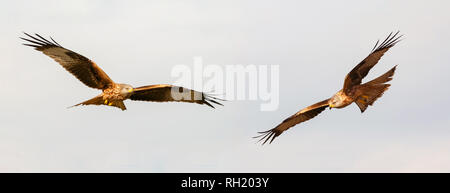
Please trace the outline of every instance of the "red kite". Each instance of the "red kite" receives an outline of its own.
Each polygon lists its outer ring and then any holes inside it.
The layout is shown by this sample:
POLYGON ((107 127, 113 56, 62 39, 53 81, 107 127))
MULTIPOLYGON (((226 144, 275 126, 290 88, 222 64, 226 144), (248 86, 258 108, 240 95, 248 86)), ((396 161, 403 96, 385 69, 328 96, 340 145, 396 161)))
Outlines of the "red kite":
POLYGON ((216 100, 222 100, 203 93, 192 90, 186 88, 163 84, 146 86, 135 88, 127 84, 119 84, 114 82, 97 64, 85 57, 77 53, 63 47, 51 38, 52 42, 35 33, 36 37, 23 33, 32 39, 20 38, 29 42, 29 43, 23 45, 34 47, 37 50, 52 58, 87 86, 93 88, 102 90, 101 94, 91 99, 73 106, 84 105, 105 105, 117 107, 123 110, 127 110, 123 101, 127 99, 156 102, 184 102, 201 104, 205 104, 213 108, 215 107, 211 104, 223 105, 216 100))
POLYGON ((393 35, 390 33, 388 37, 378 46, 379 40, 375 45, 370 54, 346 75, 343 88, 330 98, 317 103, 303 109, 285 120, 274 128, 260 133, 260 135, 255 137, 256 138, 261 137, 260 141, 264 140, 263 145, 270 140, 269 144, 282 133, 292 127, 315 117, 327 108, 343 108, 355 102, 360 109, 362 114, 366 110, 368 106, 373 104, 388 89, 391 84, 384 84, 392 79, 397 66, 395 66, 384 74, 373 80, 363 84, 361 84, 362 79, 366 76, 372 67, 375 66, 382 56, 392 47, 399 42, 402 35, 398 36, 399 31, 393 35))

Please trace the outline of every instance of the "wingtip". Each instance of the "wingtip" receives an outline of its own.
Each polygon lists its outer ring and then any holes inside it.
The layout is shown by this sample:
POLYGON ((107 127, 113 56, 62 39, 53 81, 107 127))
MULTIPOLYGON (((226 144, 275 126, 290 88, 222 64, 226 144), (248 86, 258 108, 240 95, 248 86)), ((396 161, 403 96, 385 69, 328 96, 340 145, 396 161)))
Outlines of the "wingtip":
POLYGON ((74 105, 71 106, 65 108, 68 109, 81 105, 82 104, 78 104, 74 105))
POLYGON ((270 130, 259 132, 257 133, 261 134, 253 137, 254 138, 260 138, 257 142, 257 143, 262 142, 261 146, 262 145, 265 145, 268 141, 268 144, 271 144, 274 140, 274 139, 278 137, 281 133, 279 133, 274 129, 270 129, 270 130))
POLYGON ((372 53, 380 50, 385 48, 389 48, 395 45, 403 39, 399 39, 403 37, 403 34, 399 35, 398 35, 400 32, 400 30, 399 30, 394 33, 394 31, 390 32, 390 33, 379 45, 379 39, 372 50, 372 53))
POLYGON ((32 36, 27 33, 23 31, 23 35, 24 34, 27 36, 32 36))
POLYGON ((223 100, 215 97, 213 97, 209 95, 204 94, 203 99, 203 103, 215 109, 215 107, 210 103, 213 103, 217 105, 224 106, 223 104, 215 100, 220 100, 218 101, 223 100))
POLYGON ((215 109, 215 107, 207 101, 204 101, 204 105, 205 104, 210 107, 214 109, 215 109))
POLYGON ((62 46, 60 45, 50 37, 50 38, 53 42, 50 41, 46 39, 39 35, 40 34, 35 33, 35 36, 33 36, 25 32, 22 33, 29 37, 29 39, 22 37, 18 37, 21 39, 32 43, 37 45, 32 47, 36 47, 51 46, 61 47, 62 49, 62 46))
POLYGON ((210 99, 206 98, 203 99, 203 104, 204 104, 214 109, 215 109, 215 106, 210 103, 211 102, 215 103, 216 104, 218 103, 210 99))

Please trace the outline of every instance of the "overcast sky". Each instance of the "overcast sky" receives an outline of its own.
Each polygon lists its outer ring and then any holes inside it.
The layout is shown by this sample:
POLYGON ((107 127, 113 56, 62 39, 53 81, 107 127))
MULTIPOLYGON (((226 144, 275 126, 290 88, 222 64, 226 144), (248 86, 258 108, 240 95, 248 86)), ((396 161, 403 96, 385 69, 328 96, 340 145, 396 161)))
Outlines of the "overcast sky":
POLYGON ((0 109, 0 172, 450 172, 450 121, 449 117, 450 75, 450 24, 449 1, 304 1, 123 1, 94 1, 88 0, 66 1, 18 1, 3 1, 0 10, 0 57, 0 94, 2 102, 0 109), (60 44, 93 60, 115 81, 138 86, 163 83, 173 83, 176 79, 170 76, 172 68, 179 64, 191 65, 195 56, 202 56, 204 64, 229 65, 279 65, 280 77, 280 104, 276 111, 260 112, 261 101, 226 101, 225 106, 212 109, 202 105, 171 103, 151 103, 126 101, 127 111, 101 106, 68 107, 97 95, 100 91, 88 88, 48 57, 21 44, 22 31, 53 37, 60 44), (284 133, 270 145, 260 146, 252 137, 259 131, 270 129, 302 108, 331 96, 342 87, 345 75, 369 53, 377 39, 385 38, 390 32, 398 30, 405 35, 405 39, 391 49, 370 72, 367 80, 380 75, 395 65, 399 65, 390 89, 362 115, 355 104, 343 109, 326 110, 319 116, 284 133))

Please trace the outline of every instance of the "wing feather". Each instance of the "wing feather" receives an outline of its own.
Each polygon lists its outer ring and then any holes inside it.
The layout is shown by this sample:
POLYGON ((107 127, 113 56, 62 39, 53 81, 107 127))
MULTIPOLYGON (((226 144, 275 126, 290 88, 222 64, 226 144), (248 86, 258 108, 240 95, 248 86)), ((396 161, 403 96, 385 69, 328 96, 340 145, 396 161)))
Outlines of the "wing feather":
POLYGON ((298 124, 306 121, 313 118, 319 114, 326 109, 329 105, 329 100, 331 99, 327 99, 325 100, 317 103, 303 109, 295 114, 284 120, 284 121, 274 128, 263 132, 259 132, 260 135, 255 137, 256 138, 260 138, 259 142, 260 141, 263 141, 263 145, 267 142, 272 143, 272 141, 282 133, 292 127, 298 124))
POLYGON ((361 84, 362 79, 367 75, 371 68, 377 64, 380 59, 384 54, 386 52, 397 43, 399 42, 402 35, 396 36, 400 33, 397 31, 393 36, 391 32, 389 35, 383 42, 378 45, 379 41, 378 40, 370 54, 362 61, 349 72, 346 77, 344 83, 344 91, 348 94, 353 86, 361 84))
POLYGON ((105 89, 113 85, 114 83, 104 71, 100 68, 92 61, 85 57, 70 50, 66 49, 60 45, 50 37, 53 42, 50 41, 37 34, 35 34, 37 37, 25 33, 23 33, 31 39, 24 38, 20 38, 30 43, 23 44, 27 46, 33 47, 37 50, 42 52, 53 59, 57 62, 78 79, 86 85, 92 88, 101 89, 105 89))
POLYGON ((158 85, 152 85, 140 87, 134 89, 132 94, 130 97, 131 100, 135 100, 157 102, 186 102, 191 103, 204 104, 209 106, 215 108, 211 103, 219 105, 223 105, 218 100, 223 100, 218 98, 207 95, 207 94, 182 87, 174 86, 172 85, 160 84, 158 85))

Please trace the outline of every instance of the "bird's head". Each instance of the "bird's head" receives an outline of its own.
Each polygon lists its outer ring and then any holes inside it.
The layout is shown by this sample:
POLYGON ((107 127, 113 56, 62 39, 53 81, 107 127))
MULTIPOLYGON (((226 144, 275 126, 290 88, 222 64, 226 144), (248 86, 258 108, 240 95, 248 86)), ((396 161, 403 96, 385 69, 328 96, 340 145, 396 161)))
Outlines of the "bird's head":
POLYGON ((335 95, 335 96, 332 97, 329 102, 329 109, 335 108, 340 103, 341 99, 341 98, 335 95))
POLYGON ((131 85, 125 84, 120 84, 120 94, 123 96, 127 96, 131 94, 134 90, 134 89, 131 85))

